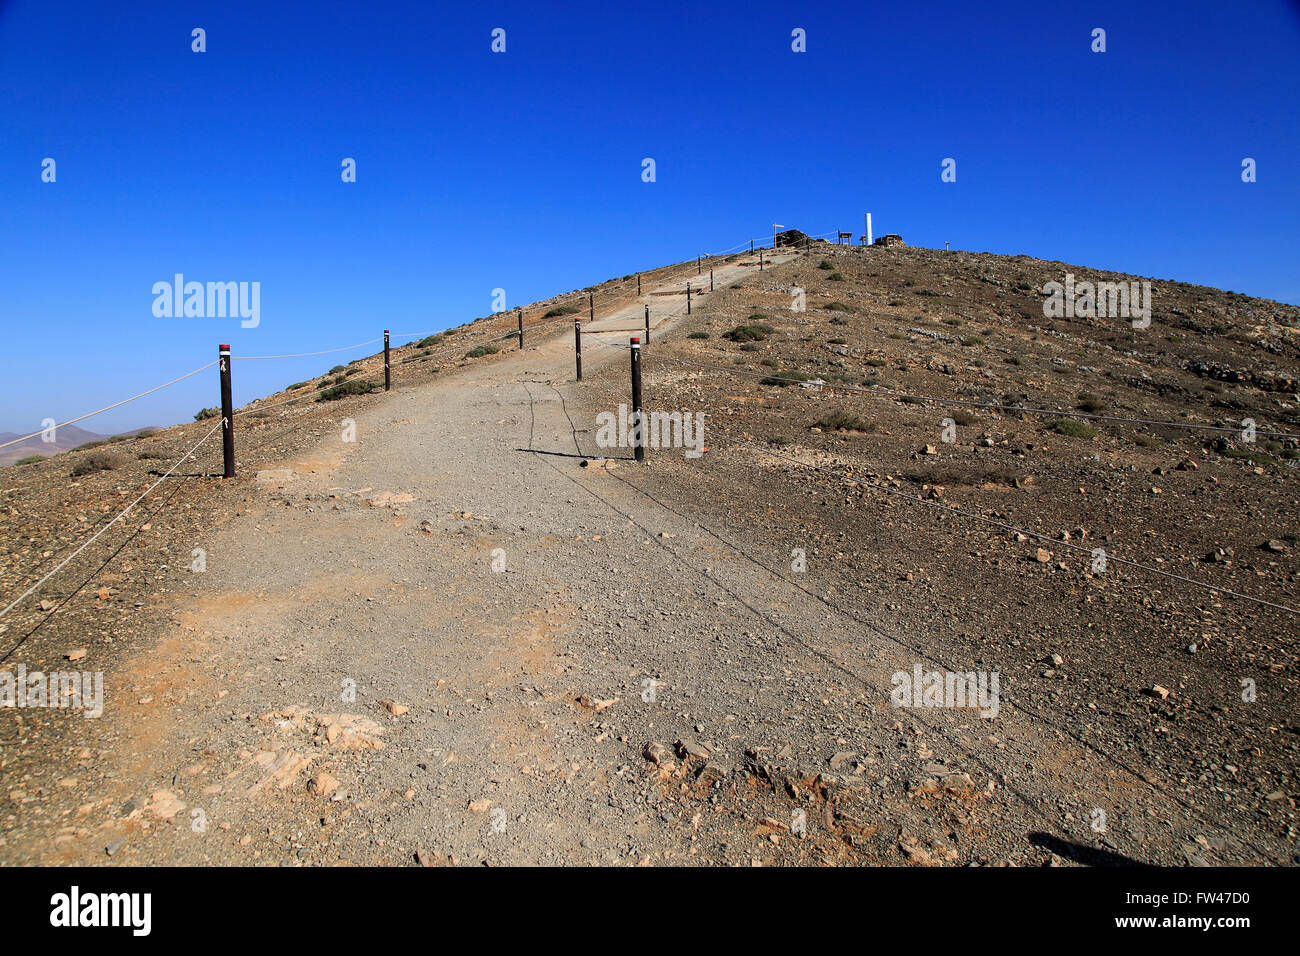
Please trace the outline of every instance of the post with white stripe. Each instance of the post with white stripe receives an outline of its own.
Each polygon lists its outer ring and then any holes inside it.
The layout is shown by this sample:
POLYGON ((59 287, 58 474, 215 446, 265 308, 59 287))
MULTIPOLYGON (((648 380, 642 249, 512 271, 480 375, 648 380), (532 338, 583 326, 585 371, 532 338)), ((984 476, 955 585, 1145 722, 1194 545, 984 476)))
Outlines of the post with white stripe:
POLYGON ((384 387, 387 392, 391 387, 390 362, 390 349, 389 340, 390 332, 386 328, 384 331, 384 387))
POLYGON ((229 344, 219 344, 219 361, 224 469, 223 478, 235 478, 235 457, 233 431, 233 408, 231 374, 231 352, 229 344))
POLYGON ((582 381, 581 333, 581 324, 579 319, 574 319, 575 345, 575 352, 576 374, 577 381, 582 381))
POLYGON ((522 352, 524 346, 524 333, 522 309, 517 309, 518 331, 519 347, 522 352))
POLYGON ((646 428, 642 407, 641 355, 641 345, 639 337, 632 337, 630 341, 632 401, 634 428, 633 432, 635 461, 641 462, 645 460, 646 428))

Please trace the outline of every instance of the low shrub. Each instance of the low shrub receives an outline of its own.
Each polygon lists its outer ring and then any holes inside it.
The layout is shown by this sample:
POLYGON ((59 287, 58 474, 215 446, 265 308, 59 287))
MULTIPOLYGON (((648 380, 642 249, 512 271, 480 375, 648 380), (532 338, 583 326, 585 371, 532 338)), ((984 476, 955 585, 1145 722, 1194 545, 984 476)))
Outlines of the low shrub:
POLYGON ((115 452, 107 451, 96 451, 85 457, 75 464, 71 473, 72 477, 78 477, 98 471, 114 470, 121 467, 124 463, 122 457, 115 452))
POLYGON ((348 380, 343 383, 323 390, 317 398, 316 402, 323 402, 341 399, 348 396, 368 394, 379 387, 369 382, 357 380, 348 380))
POLYGON ((784 387, 801 382, 811 381, 815 376, 796 370, 784 370, 774 375, 765 377, 761 380, 759 384, 784 387))
POLYGON ((858 416, 842 410, 836 410, 825 415, 816 422, 817 426, 827 430, 864 431, 870 430, 868 424, 858 416))
POLYGON ((1097 429, 1080 420, 1069 418, 1056 418, 1047 422, 1046 426, 1049 430, 1065 436, 1087 439, 1094 439, 1098 433, 1097 429))
POLYGON ((740 343, 765 340, 773 331, 770 326, 759 324, 755 325, 740 325, 723 334, 723 338, 740 343))

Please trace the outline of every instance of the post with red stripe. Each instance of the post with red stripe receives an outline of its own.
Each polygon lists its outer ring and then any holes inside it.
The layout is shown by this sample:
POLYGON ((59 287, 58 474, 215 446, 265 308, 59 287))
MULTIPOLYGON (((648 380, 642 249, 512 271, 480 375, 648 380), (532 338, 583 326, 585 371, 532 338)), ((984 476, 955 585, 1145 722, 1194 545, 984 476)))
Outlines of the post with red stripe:
POLYGON ((639 337, 632 337, 630 341, 632 401, 633 411, 633 435, 635 460, 642 463, 645 457, 646 429, 642 407, 641 354, 641 345, 639 337))
POLYGON ((581 324, 579 319, 574 319, 575 345, 575 353, 576 373, 577 381, 582 381, 581 335, 581 324))
POLYGON ((235 478, 235 457, 233 431, 233 408, 231 374, 231 352, 229 344, 219 344, 219 362, 224 470, 223 478, 235 478))
POLYGON ((391 386, 390 363, 389 330, 385 329, 384 332, 384 383, 385 391, 390 390, 391 386))

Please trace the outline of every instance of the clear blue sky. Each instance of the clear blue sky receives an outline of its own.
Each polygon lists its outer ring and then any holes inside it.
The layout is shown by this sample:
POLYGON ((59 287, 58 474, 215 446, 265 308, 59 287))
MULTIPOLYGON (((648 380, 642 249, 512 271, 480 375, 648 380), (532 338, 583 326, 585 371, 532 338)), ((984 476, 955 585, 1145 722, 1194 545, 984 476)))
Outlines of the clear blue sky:
MULTIPOLYGON (((546 4, 530 3, 100 3, 0 0, 0 430, 35 430, 45 415, 64 420, 207 363, 223 340, 247 355, 295 352, 348 344, 393 331, 438 330, 490 312, 495 287, 511 306, 766 234, 774 220, 812 233, 861 228, 862 212, 872 211, 876 233, 898 232, 911 244, 1038 256, 1300 302, 1296 231, 1300 228, 1300 13, 1295 2, 903 3, 546 4), (152 286, 179 271, 191 280, 261 282, 261 326, 244 330, 231 318, 154 318, 152 286), (943 158, 957 159, 957 183, 939 181, 943 158), (1090 52, 1092 28, 1107 30, 1107 53, 1090 52), (342 158, 357 159, 357 183, 340 181, 342 158), (1241 183, 1242 158, 1257 160, 1258 182, 1241 183), (192 28, 206 29, 207 53, 191 52, 192 28), (642 158, 656 159, 657 183, 641 182, 642 158), (494 27, 506 29, 507 53, 490 52, 494 27), (791 52, 792 29, 806 29, 807 53, 791 52), (41 182, 43 158, 56 159, 57 182, 41 182)), ((180 421, 217 399, 215 370, 83 425, 101 432, 180 421)), ((317 373, 335 358, 237 364, 237 404, 317 373)))

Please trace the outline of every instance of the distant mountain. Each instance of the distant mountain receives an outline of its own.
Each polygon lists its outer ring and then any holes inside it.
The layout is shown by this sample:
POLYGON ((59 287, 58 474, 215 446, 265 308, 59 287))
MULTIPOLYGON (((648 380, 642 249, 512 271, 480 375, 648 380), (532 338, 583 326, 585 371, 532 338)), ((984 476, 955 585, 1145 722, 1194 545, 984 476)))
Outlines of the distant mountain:
MULTIPOLYGON (((18 444, 0 449, 0 466, 10 465, 19 460, 35 455, 47 457, 71 450, 92 442, 102 442, 113 436, 93 432, 74 425, 66 425, 56 430, 54 443, 48 443, 42 440, 42 436, 38 435, 18 444)), ((0 432, 0 444, 19 438, 24 432, 0 432)), ((149 428, 128 430, 119 434, 135 435, 143 431, 156 430, 149 428)))

